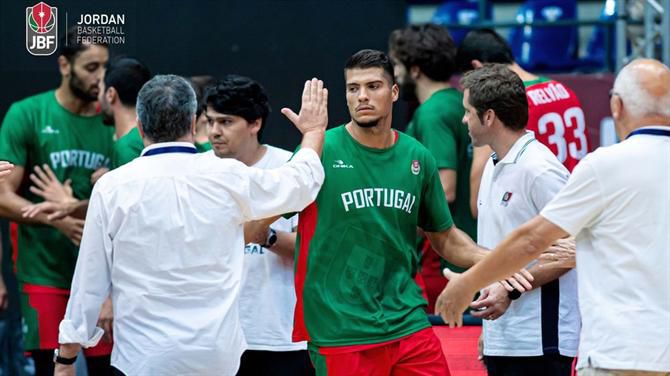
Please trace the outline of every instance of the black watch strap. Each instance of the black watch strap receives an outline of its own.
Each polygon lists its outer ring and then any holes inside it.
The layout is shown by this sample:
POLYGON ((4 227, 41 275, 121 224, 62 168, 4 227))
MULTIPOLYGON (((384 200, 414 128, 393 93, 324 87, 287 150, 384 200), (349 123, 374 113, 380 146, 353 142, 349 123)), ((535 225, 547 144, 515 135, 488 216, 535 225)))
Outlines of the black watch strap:
POLYGON ((59 354, 59 349, 55 349, 54 352, 54 363, 56 363, 64 365, 70 365, 74 364, 77 358, 76 354, 73 358, 69 358, 61 357, 59 354))
POLYGON ((514 290, 510 291, 508 291, 508 297, 510 300, 514 300, 518 299, 521 295, 522 293, 518 290, 515 288, 514 290))
POLYGON ((277 241, 277 235, 276 231, 271 228, 268 228, 268 233, 266 239, 265 244, 260 245, 265 248, 269 248, 273 246, 277 241))

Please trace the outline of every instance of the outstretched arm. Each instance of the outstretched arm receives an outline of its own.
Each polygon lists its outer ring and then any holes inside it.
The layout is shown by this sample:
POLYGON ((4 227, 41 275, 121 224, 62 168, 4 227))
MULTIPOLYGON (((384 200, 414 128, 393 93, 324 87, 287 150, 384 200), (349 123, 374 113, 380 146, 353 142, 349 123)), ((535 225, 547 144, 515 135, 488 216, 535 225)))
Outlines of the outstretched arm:
POLYGON ((505 278, 535 259, 557 239, 568 235, 563 229, 541 216, 537 216, 514 231, 500 243, 498 247, 480 262, 463 274, 452 279, 443 292, 442 305, 438 308, 443 319, 452 327, 462 325, 462 313, 470 303, 476 291, 498 280, 505 278))

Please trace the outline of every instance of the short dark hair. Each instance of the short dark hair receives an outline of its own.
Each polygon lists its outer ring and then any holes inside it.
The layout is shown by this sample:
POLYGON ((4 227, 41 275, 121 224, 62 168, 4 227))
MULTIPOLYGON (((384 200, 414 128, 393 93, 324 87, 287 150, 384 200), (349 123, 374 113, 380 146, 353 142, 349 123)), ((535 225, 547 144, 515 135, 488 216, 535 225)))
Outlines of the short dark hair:
POLYGON ((524 84, 520 77, 505 65, 501 64, 488 64, 481 68, 469 71, 461 79, 462 90, 469 90, 469 103, 477 112, 478 117, 482 119, 483 113, 490 109, 494 111, 496 115, 506 127, 516 130, 524 129, 528 120, 528 106, 524 84))
POLYGON ((416 66, 430 79, 436 81, 447 81, 457 71, 456 60, 457 48, 451 36, 445 27, 433 24, 426 24, 422 25, 412 25, 402 29, 393 30, 389 38, 389 50, 391 55, 402 63, 408 71, 412 66, 416 66))
POLYGON ((140 90, 145 83, 151 79, 151 73, 147 66, 135 58, 121 56, 111 60, 107 63, 104 80, 106 90, 112 86, 116 91, 122 104, 126 106, 135 106, 137 101, 137 97, 140 90))
POLYGON ((463 73, 472 69, 471 60, 478 60, 483 63, 490 63, 511 64, 515 62, 511 48, 504 38, 491 29, 477 29, 469 32, 461 43, 458 50, 457 57, 458 65, 463 73))
POLYGON ((191 76, 189 81, 195 92, 198 105, 196 113, 196 117, 200 117, 200 115, 204 112, 206 108, 206 104, 204 102, 204 96, 208 88, 216 83, 216 79, 212 76, 208 75, 200 75, 198 76, 191 76))
POLYGON ((136 110, 143 131, 150 140, 157 143, 174 141, 190 133, 193 119, 196 111, 196 100, 194 91, 186 79, 175 75, 156 75, 143 86, 138 95, 136 110))
POLYGON ((257 135, 259 141, 267 122, 267 118, 271 110, 268 97, 264 88, 257 82, 247 77, 236 75, 228 75, 214 85, 209 87, 205 95, 204 103, 218 112, 243 117, 249 124, 261 118, 261 127, 257 135))
POLYGON ((108 48, 108 44, 102 43, 96 43, 92 44, 86 43, 81 43, 81 40, 77 40, 79 35, 75 26, 73 26, 60 38, 59 45, 59 51, 58 56, 64 56, 68 61, 72 63, 77 56, 83 51, 87 49, 92 45, 98 45, 103 47, 108 48))
POLYGON ((384 52, 370 49, 364 49, 357 52, 350 57, 348 59, 345 64, 345 75, 347 70, 354 69, 381 68, 388 76, 389 80, 392 85, 396 83, 395 80, 393 66, 392 62, 388 56, 384 52))

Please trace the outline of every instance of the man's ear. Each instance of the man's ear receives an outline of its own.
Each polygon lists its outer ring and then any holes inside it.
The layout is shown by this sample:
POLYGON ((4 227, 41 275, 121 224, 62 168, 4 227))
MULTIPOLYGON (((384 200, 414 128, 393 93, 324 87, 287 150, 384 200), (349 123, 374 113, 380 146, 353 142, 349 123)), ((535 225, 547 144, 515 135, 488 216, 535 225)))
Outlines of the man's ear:
POLYGON ((491 109, 489 109, 485 111, 483 119, 484 121, 483 125, 490 127, 493 125, 496 115, 495 116, 495 111, 491 109))
POLYGON ((106 99, 106 100, 109 105, 113 105, 118 98, 118 93, 114 87, 108 87, 104 94, 106 99))
POLYGON ((69 77, 71 70, 71 63, 65 56, 61 55, 58 58, 58 64, 60 73, 62 77, 69 77))
POLYGON ((611 96, 610 103, 610 108, 612 116, 612 117, 615 121, 621 119, 624 108, 624 105, 622 100, 620 96, 615 94, 611 96))
POLYGON ((145 133, 143 129, 143 125, 141 121, 140 121, 138 117, 136 120, 137 124, 137 127, 141 137, 144 139, 145 137, 145 133))
POLYGON ((416 81, 421 75, 422 73, 421 69, 417 66, 411 66, 409 72, 411 78, 416 81))

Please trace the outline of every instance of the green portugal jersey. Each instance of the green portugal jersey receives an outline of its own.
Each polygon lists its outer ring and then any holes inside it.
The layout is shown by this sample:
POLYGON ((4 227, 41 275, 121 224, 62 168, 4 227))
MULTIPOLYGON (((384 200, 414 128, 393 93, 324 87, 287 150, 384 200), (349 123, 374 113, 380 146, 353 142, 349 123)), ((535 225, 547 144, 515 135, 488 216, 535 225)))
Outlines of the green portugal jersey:
POLYGON ((297 244, 295 281, 297 296, 293 337, 295 341, 308 340, 315 346, 341 346, 378 343, 400 338, 430 326, 424 309, 427 304, 414 280, 418 265, 418 253, 414 250, 417 225, 430 233, 449 229, 453 223, 441 185, 435 160, 428 150, 413 138, 398 132, 395 144, 387 149, 368 148, 354 140, 343 125, 327 131, 321 159, 326 173, 325 181, 315 201, 300 214, 297 244))
MULTIPOLYGON (((77 199, 88 199, 92 190, 90 179, 93 172, 102 167, 109 167, 113 141, 113 128, 105 126, 100 115, 92 116, 81 116, 71 113, 60 105, 55 98, 55 91, 50 91, 24 99, 13 104, 8 111, 0 128, 0 160, 6 160, 25 168, 26 178, 32 171, 34 165, 48 164, 60 181, 71 179, 73 191, 77 199)), ((45 225, 20 225, 18 236, 17 275, 19 282, 69 289, 77 255, 78 249, 69 239, 55 228, 45 225)), ((19 189, 18 194, 32 202, 39 202, 43 200, 29 191, 30 180, 25 178, 19 189)))
MULTIPOLYGON (((467 127, 462 122, 464 111, 462 103, 463 94, 454 88, 448 88, 436 92, 427 100, 417 108, 405 132, 419 141, 430 151, 437 161, 437 168, 455 170, 457 174, 456 200, 449 205, 456 226, 468 234, 472 239, 476 240, 477 231, 476 226, 476 220, 472 215, 470 204, 470 175, 473 153, 472 146, 467 127)), ((453 270, 460 271, 465 270, 448 263, 444 263, 453 270)))

